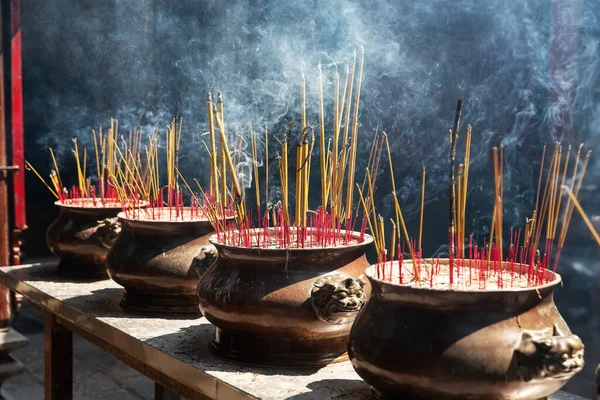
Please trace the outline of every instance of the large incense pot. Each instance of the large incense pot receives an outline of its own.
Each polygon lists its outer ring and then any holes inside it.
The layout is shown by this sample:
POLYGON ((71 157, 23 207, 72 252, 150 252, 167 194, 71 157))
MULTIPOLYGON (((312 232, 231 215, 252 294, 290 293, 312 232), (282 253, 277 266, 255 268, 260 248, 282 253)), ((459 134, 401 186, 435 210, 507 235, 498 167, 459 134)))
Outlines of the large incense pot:
POLYGON ((558 390, 583 367, 583 345, 579 337, 572 335, 553 302, 553 291, 561 282, 560 275, 546 271, 547 283, 532 288, 476 291, 439 289, 395 284, 377 279, 374 267, 370 267, 365 273, 372 285, 372 295, 353 325, 348 346, 349 356, 356 371, 371 386, 374 397, 384 399, 408 398, 413 399, 540 399, 558 390))
POLYGON ((99 198, 95 201, 87 199, 62 202, 58 201, 54 204, 60 208, 60 213, 58 217, 47 229, 46 238, 49 249, 57 256, 61 258, 56 272, 59 276, 76 279, 107 279, 105 263, 109 249, 113 245, 120 230, 120 226, 117 219, 117 215, 122 208, 113 201, 114 206, 101 206, 99 198))
POLYGON ((183 221, 171 217, 176 214, 168 210, 156 211, 153 220, 149 211, 144 218, 128 218, 122 213, 118 215, 123 228, 108 256, 106 266, 109 276, 116 282, 124 287, 123 297, 120 304, 123 308, 135 311, 165 313, 199 314, 196 287, 201 276, 214 259, 216 252, 214 248, 209 242, 209 238, 214 232, 211 224, 207 219, 194 216, 190 218, 190 209, 185 207, 183 221))
MULTIPOLYGON (((372 243, 372 238, 367 235, 362 243, 357 243, 358 233, 353 236, 355 244, 324 248, 297 249, 245 248, 221 244, 214 235, 211 240, 218 252, 218 259, 199 282, 198 291, 201 310, 207 319, 217 327, 215 339, 211 343, 212 349, 226 357, 253 363, 285 365, 321 365, 334 361, 347 359, 346 351, 348 336, 352 322, 368 297, 370 290, 361 277, 368 263, 365 257, 366 247, 372 243)), ((263 229, 256 229, 260 235, 263 229)))

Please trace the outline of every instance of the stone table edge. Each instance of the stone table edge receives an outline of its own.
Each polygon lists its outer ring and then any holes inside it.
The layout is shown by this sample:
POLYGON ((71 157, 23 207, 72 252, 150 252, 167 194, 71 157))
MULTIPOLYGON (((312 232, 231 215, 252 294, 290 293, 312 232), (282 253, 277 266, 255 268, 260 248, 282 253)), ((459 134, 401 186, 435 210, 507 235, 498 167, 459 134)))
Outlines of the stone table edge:
MULTIPOLYGON (((36 305, 73 325, 77 326, 88 334, 111 343, 115 348, 184 385, 200 394, 217 400, 224 399, 228 400, 259 399, 254 396, 195 367, 183 362, 126 333, 113 327, 105 322, 93 317, 34 287, 12 275, 8 272, 30 267, 51 265, 53 263, 37 263, 17 266, 0 267, 0 284, 21 294, 36 305), (94 332, 110 330, 112 340, 99 336, 94 332), (173 376, 172 371, 177 371, 177 378, 173 376), (159 357, 149 357, 150 353, 154 355, 159 357)), ((143 371, 138 371, 146 375, 143 371)))

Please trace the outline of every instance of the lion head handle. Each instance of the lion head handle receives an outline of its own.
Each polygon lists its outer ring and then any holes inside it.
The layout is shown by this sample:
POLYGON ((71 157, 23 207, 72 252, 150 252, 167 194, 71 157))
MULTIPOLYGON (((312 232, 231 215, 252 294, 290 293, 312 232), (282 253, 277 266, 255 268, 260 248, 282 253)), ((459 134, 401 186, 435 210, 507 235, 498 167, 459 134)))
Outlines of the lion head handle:
POLYGON ((215 246, 209 244, 199 248, 198 254, 194 257, 193 261, 192 266, 200 270, 201 275, 216 261, 217 257, 217 251, 215 246))
POLYGON ((117 217, 113 217, 98 221, 96 225, 91 226, 77 233, 76 237, 82 240, 97 240, 103 246, 109 249, 113 246, 121 230, 121 225, 119 222, 117 217))
POLYGON ((333 324, 345 324, 353 322, 354 319, 367 299, 364 291, 365 282, 361 277, 354 279, 343 273, 333 273, 319 278, 313 283, 311 291, 311 304, 318 318, 326 322, 333 324))
POLYGON ((546 331, 539 331, 535 332, 527 331, 523 333, 521 341, 515 351, 518 372, 521 378, 527 382, 536 379, 563 379, 571 376, 580 371, 584 365, 584 346, 580 338, 575 335, 562 335, 555 324, 554 327, 546 331))

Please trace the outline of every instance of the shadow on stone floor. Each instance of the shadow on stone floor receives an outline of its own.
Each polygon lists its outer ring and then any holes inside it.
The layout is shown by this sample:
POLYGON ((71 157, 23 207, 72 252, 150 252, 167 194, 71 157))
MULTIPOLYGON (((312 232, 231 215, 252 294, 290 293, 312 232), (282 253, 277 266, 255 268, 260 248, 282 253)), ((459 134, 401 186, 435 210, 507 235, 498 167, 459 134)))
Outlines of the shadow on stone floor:
POLYGON ((336 398, 335 394, 330 387, 340 387, 351 388, 352 396, 348 398, 348 396, 340 397, 345 399, 371 399, 370 392, 370 387, 363 382, 354 380, 336 379, 327 379, 312 383, 306 386, 312 391, 305 393, 303 393, 289 397, 287 400, 308 400, 332 398, 336 398))
POLYGON ((172 354, 176 354, 179 358, 188 363, 194 365, 198 365, 198 360, 202 360, 203 369, 209 372, 214 371, 240 373, 249 372, 263 375, 302 376, 311 375, 317 372, 321 367, 297 367, 269 366, 257 364, 246 363, 228 359, 214 353, 209 346, 215 335, 215 327, 209 323, 196 326, 192 326, 181 329, 175 333, 155 337, 144 341, 148 344, 164 352, 172 354))
POLYGON ((172 320, 174 319, 178 320, 197 319, 202 315, 178 314, 144 313, 123 309, 119 304, 123 294, 123 288, 104 288, 106 289, 95 290, 89 295, 73 297, 65 300, 64 303, 78 308, 81 307, 87 310, 95 310, 88 314, 94 317, 107 317, 118 318, 120 317, 130 319, 141 318, 145 319, 152 318, 156 318, 172 320))
POLYGON ((57 282, 68 282, 89 283, 101 281, 110 279, 107 275, 105 279, 88 279, 76 278, 78 279, 57 276, 55 273, 56 267, 54 266, 55 262, 45 261, 41 264, 48 265, 48 267, 35 270, 28 275, 28 279, 32 281, 57 282))

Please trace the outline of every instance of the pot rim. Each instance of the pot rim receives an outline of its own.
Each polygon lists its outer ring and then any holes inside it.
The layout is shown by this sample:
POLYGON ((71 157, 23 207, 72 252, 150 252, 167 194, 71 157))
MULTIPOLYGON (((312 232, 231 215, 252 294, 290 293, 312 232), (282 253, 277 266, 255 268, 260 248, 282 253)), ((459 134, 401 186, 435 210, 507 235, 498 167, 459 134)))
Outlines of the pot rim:
MULTIPOLYGON (((359 243, 353 244, 324 247, 319 246, 299 248, 292 247, 280 248, 247 247, 224 244, 217 240, 217 234, 210 235, 209 242, 219 248, 237 251, 242 250, 252 251, 271 252, 291 251, 296 252, 304 252, 317 251, 341 249, 352 249, 366 246, 373 243, 373 237, 365 232, 364 235, 364 241, 359 243)), ((255 228, 252 233, 253 235, 258 232, 262 232, 266 228, 255 228)), ((360 232, 352 231, 352 238, 357 238, 360 236, 360 232)), ((340 230, 340 236, 348 231, 346 230, 340 230)), ((269 227, 270 230, 274 230, 276 227, 269 227)), ((306 228, 314 231, 317 228, 306 228)), ((234 230, 234 232, 239 232, 239 230, 234 230)))
MULTIPOLYGON (((209 218, 204 217, 202 218, 200 217, 191 219, 177 220, 162 220, 144 219, 128 217, 124 214, 126 212, 120 211, 117 216, 120 220, 142 224, 147 223, 152 225, 161 224, 184 224, 203 223, 210 222, 209 218)), ((235 215, 231 215, 224 218, 229 221, 235 218, 235 215)), ((184 210, 187 211, 191 210, 191 207, 183 207, 184 210)), ((148 212, 147 210, 144 211, 148 212)))
MULTIPOLYGON (((99 205, 95 206, 88 206, 77 204, 71 204, 65 203, 60 200, 56 200, 53 204, 58 207, 66 209, 87 210, 122 210, 122 205, 110 206, 103 206, 99 205)), ((90 202, 94 199, 90 198, 85 198, 76 200, 68 199, 67 201, 77 202, 83 200, 87 202, 90 202)), ((146 207, 149 203, 145 201, 140 201, 139 207, 146 207)), ((101 201, 101 198, 96 197, 95 199, 99 202, 101 201)), ((112 200, 119 201, 115 197, 108 200, 112 200)))
MULTIPOLYGON (((441 288, 431 287, 428 285, 416 286, 405 284, 401 284, 393 282, 384 281, 376 277, 376 269, 377 264, 372 264, 366 269, 364 273, 371 281, 381 285, 388 285, 408 292, 421 293, 425 292, 448 293, 466 293, 479 294, 488 293, 492 294, 497 293, 507 293, 532 292, 551 288, 561 283, 562 279, 560 274, 547 270, 546 273, 550 273, 554 275, 554 279, 547 283, 525 288, 488 289, 480 290, 470 290, 451 288, 441 288)), ((406 260, 407 263, 412 263, 412 260, 406 260)), ((433 258, 423 260, 434 260, 433 258)), ((449 260, 447 259, 440 259, 440 261, 445 260, 449 260)), ((519 263, 514 264, 519 266, 519 263)))

